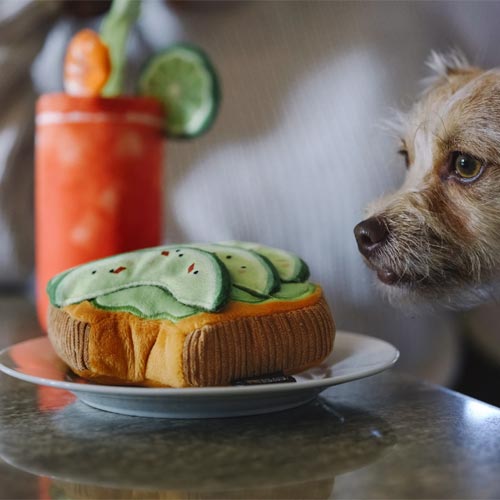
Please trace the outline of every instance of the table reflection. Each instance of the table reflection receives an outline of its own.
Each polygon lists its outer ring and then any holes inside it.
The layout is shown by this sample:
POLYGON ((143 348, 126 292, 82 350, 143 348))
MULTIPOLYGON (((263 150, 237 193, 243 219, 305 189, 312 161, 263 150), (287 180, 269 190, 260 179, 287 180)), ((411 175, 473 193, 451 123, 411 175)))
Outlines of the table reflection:
POLYGON ((357 469, 375 461, 395 442, 394 434, 387 422, 371 414, 349 406, 328 404, 321 398, 305 406, 281 413, 239 418, 204 420, 168 420, 131 417, 98 411, 76 401, 65 391, 54 391, 47 400, 43 410, 26 408, 27 398, 21 395, 10 402, 10 411, 0 411, 0 455, 9 464, 39 476, 40 498, 321 498, 330 497, 336 476, 357 469))

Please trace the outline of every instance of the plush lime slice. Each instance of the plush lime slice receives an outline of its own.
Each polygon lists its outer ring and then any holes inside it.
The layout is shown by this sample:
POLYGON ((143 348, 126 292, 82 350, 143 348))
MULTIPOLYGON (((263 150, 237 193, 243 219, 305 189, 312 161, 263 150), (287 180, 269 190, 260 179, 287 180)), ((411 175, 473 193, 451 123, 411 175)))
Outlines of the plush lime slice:
POLYGON ((306 281, 309 277, 310 272, 306 263, 296 255, 286 251, 250 242, 231 241, 224 244, 226 244, 251 250, 267 258, 276 268, 280 277, 283 282, 301 282, 306 281))
POLYGON ((154 97, 163 103, 166 112, 165 131, 170 137, 182 137, 187 138, 199 135, 207 130, 214 121, 219 107, 220 95, 218 80, 214 69, 207 56, 199 49, 189 45, 174 45, 152 58, 147 65, 140 78, 139 85, 140 94, 154 97))

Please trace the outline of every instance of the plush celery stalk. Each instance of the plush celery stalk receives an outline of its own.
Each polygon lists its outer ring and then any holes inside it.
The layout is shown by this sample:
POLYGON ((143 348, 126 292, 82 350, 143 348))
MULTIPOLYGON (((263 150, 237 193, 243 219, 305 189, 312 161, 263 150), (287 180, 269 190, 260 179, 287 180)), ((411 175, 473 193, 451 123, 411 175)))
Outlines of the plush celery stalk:
POLYGON ((114 0, 109 12, 102 23, 100 32, 102 40, 108 47, 110 53, 112 69, 108 80, 102 91, 102 95, 109 97, 118 95, 123 92, 124 75, 124 71, 126 59, 126 44, 129 32, 132 26, 139 16, 141 5, 141 0, 114 0))

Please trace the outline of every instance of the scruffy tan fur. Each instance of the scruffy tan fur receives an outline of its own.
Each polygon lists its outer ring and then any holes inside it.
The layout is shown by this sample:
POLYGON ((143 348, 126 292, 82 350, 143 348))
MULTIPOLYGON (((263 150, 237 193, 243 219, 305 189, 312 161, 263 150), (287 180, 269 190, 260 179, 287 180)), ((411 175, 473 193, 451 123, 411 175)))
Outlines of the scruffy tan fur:
POLYGON ((491 292, 492 286, 498 278, 500 269, 500 69, 487 71, 471 66, 461 56, 444 57, 433 53, 429 64, 434 73, 420 99, 408 113, 399 117, 398 129, 403 155, 407 154, 408 164, 405 182, 398 191, 375 202, 368 210, 368 216, 383 217, 389 232, 387 239, 374 254, 366 259, 369 266, 378 272, 391 271, 398 279, 390 284, 379 283, 392 300, 438 299, 453 307, 462 307, 482 299, 491 292), (456 175, 450 160, 456 152, 468 154, 481 161, 484 166, 482 174, 472 182, 465 182, 456 175))

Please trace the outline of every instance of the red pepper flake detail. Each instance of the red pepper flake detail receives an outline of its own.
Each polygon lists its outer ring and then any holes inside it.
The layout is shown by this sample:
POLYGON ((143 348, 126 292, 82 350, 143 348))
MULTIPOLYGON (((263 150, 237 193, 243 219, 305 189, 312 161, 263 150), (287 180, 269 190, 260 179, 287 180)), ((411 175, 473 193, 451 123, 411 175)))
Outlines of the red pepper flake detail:
POLYGON ((169 253, 171 252, 167 251, 162 251, 161 254, 165 256, 169 256, 169 253))
POLYGON ((195 265, 193 262, 188 268, 187 272, 190 273, 192 272, 195 266, 195 265))
POLYGON ((121 266, 117 268, 112 270, 112 273, 117 274, 118 274, 123 271, 126 270, 126 267, 121 266))

